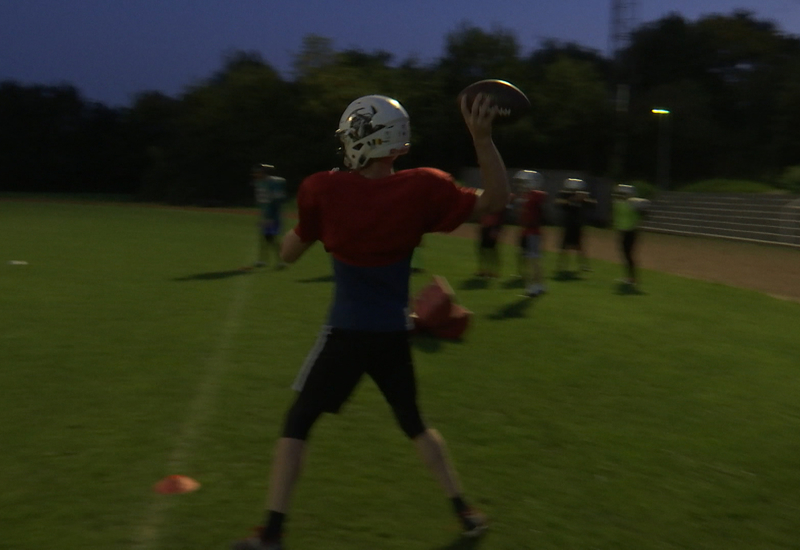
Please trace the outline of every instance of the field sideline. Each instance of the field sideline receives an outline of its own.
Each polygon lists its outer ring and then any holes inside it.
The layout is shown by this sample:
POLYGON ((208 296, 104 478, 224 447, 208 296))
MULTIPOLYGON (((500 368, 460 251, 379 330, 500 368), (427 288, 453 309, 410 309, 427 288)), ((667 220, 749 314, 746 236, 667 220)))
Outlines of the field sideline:
MULTIPOLYGON (((776 245, 764 245, 740 241, 699 237, 695 238, 655 233, 642 233, 637 251, 638 260, 645 269, 679 275, 685 277, 759 291, 774 297, 800 302, 800 250, 776 245)), ((590 257, 607 262, 618 263, 620 258, 615 232, 610 229, 587 228, 587 252, 590 257)), ((250 208, 225 209, 197 207, 173 207, 151 204, 137 206, 196 211, 212 213, 233 213, 256 216, 257 210, 250 208)), ((558 251, 559 227, 545 227, 545 248, 551 252, 558 251)), ((474 239, 478 228, 473 224, 465 224, 450 235, 474 239)), ((4 200, 24 200, 38 202, 53 202, 53 198, 6 196, 0 195, 0 203, 4 200)), ((507 228, 502 235, 504 242, 513 246, 516 238, 515 228, 507 228)), ((75 204, 92 204, 85 200, 64 199, 60 201, 75 204)), ((130 202, 121 201, 115 204, 121 206, 132 206, 130 202)), ((289 211, 287 221, 291 223, 294 213, 289 211)), ((109 204, 105 201, 93 204, 109 204)))
MULTIPOLYGON (((0 385, 4 390, 0 428, 0 547, 19 549, 221 549, 260 521, 272 445, 292 393, 287 389, 324 319, 331 288, 329 262, 319 246, 290 270, 239 271, 255 253, 255 224, 252 216, 140 207, 0 201, 0 335, 4 357, 0 385), (203 483, 199 492, 177 496, 155 495, 150 488, 159 478, 179 472, 203 483)), ((420 339, 414 344, 425 417, 446 436, 470 497, 492 517, 492 530, 478 548, 796 549, 796 518, 800 506, 799 439, 797 304, 747 290, 647 270, 642 294, 624 294, 613 284, 620 267, 597 259, 594 272, 578 280, 548 281, 552 292, 537 301, 521 298, 516 280, 475 280, 473 241, 434 235, 426 239, 422 257, 428 272, 447 276, 462 303, 474 312, 473 325, 462 343, 420 339)), ((341 415, 325 417, 312 434, 311 452, 289 525, 288 548, 456 550, 461 547, 448 505, 393 422, 374 385, 365 381, 341 415)), ((416 290, 430 279, 425 273, 412 280, 416 290)))

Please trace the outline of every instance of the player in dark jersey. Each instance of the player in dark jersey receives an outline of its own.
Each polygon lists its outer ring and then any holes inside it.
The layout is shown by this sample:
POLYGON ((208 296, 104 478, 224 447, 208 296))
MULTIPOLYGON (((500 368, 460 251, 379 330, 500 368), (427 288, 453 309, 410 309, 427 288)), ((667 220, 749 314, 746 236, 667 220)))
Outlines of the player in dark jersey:
POLYGON ((462 114, 472 137, 483 181, 483 191, 458 187, 451 175, 433 168, 420 168, 395 172, 393 162, 409 150, 409 122, 407 112, 396 100, 382 96, 365 96, 351 103, 342 115, 337 133, 343 147, 345 165, 350 170, 318 173, 305 178, 298 191, 298 225, 283 237, 281 256, 288 264, 296 261, 318 240, 332 257, 335 290, 328 322, 292 387, 300 393, 286 414, 282 436, 278 441, 270 479, 266 524, 257 536, 235 543, 234 550, 282 550, 283 526, 293 488, 300 473, 309 430, 323 412, 338 412, 365 372, 375 381, 391 408, 402 431, 413 441, 425 465, 431 470, 449 498, 467 536, 477 536, 486 529, 486 518, 467 504, 441 434, 426 425, 418 408, 415 377, 410 349, 408 305, 411 255, 425 233, 452 231, 462 223, 504 208, 509 196, 506 168, 492 140, 492 124, 497 112, 489 97, 479 95, 468 111, 465 98, 461 105, 462 114))
POLYGON ((562 212, 562 218, 563 232, 559 256, 557 262, 557 271, 561 274, 567 274, 568 261, 568 250, 575 251, 580 267, 584 271, 591 271, 583 237, 583 229, 586 223, 589 209, 593 208, 597 202, 590 196, 585 182, 581 179, 569 178, 565 181, 556 201, 562 212))

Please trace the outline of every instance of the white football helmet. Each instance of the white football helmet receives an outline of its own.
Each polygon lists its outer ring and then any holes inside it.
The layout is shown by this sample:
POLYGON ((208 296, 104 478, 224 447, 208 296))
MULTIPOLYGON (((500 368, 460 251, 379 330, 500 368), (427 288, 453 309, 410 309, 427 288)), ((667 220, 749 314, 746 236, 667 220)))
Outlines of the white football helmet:
POLYGON ((565 190, 572 191, 584 191, 586 188, 586 184, 584 180, 575 178, 567 178, 564 182, 563 186, 565 190))
POLYGON ((341 117, 336 135, 341 142, 344 155, 344 163, 348 168, 356 170, 364 167, 370 159, 406 154, 410 147, 410 126, 408 113, 397 100, 382 95, 369 95, 357 99, 348 106, 341 117))
POLYGON ((543 176, 538 172, 530 170, 522 170, 515 173, 511 180, 515 186, 519 186, 527 190, 535 190, 543 188, 543 176))

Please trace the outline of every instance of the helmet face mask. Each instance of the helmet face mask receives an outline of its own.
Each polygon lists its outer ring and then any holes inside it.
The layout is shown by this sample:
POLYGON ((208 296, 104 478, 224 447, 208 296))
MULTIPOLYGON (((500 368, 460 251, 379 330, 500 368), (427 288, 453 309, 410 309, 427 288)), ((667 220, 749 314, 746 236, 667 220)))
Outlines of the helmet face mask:
POLYGON ((362 168, 372 159, 397 156, 407 153, 410 147, 410 127, 408 114, 399 102, 386 96, 372 95, 358 98, 350 104, 341 116, 336 136, 341 142, 345 166, 354 170, 362 168))

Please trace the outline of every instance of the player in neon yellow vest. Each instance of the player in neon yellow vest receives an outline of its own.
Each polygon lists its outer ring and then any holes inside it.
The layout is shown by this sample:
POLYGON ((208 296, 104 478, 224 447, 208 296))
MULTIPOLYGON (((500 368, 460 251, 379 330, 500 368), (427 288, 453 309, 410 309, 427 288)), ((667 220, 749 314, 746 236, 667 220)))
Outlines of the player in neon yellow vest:
POLYGON ((642 219, 646 215, 650 202, 646 199, 636 197, 636 188, 631 185, 620 184, 616 186, 613 196, 613 220, 615 229, 619 232, 621 250, 624 262, 625 276, 620 282, 632 286, 637 284, 636 265, 634 254, 634 249, 637 239, 638 229, 642 219))

